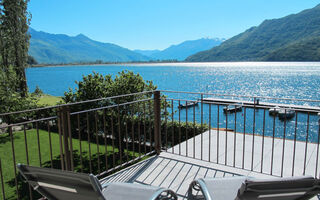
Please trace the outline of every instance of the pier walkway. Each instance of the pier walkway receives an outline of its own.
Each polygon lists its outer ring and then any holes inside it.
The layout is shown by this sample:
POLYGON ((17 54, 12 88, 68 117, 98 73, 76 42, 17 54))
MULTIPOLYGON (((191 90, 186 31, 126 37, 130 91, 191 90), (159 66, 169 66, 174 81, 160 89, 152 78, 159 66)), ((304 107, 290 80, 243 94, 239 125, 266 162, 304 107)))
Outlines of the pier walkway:
MULTIPOLYGON (((304 112, 308 112, 308 111, 312 112, 316 112, 320 113, 320 107, 312 106, 301 105, 291 104, 272 103, 268 102, 262 102, 257 100, 259 100, 257 97, 256 102, 252 101, 242 100, 231 99, 213 98, 204 98, 203 101, 205 103, 210 103, 223 105, 221 104, 242 104, 247 106, 248 107, 252 107, 256 106, 257 108, 261 107, 260 108, 264 107, 269 108, 275 107, 277 106, 283 108, 288 108, 304 112)), ((292 100, 291 100, 291 101, 295 102, 292 100)), ((298 100, 301 101, 303 100, 298 100)))

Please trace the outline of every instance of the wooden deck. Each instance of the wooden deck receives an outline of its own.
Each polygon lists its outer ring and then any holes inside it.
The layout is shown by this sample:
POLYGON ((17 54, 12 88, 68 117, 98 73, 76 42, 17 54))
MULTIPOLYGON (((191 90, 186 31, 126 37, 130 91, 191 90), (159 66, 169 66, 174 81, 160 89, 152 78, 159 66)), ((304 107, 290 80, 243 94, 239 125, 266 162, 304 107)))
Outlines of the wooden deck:
POLYGON ((158 156, 156 156, 125 169, 106 178, 102 183, 103 184, 111 182, 125 182, 158 186, 172 189, 174 191, 178 194, 178 199, 186 199, 188 187, 192 180, 202 177, 221 177, 243 175, 248 174, 245 172, 242 174, 235 173, 232 168, 227 168, 208 163, 208 162, 196 160, 177 155, 175 155, 163 152, 158 156))
POLYGON ((116 173, 102 180, 102 183, 115 182, 126 182, 151 185, 169 188, 176 192, 180 199, 185 199, 189 185, 193 180, 202 177, 219 177, 236 176, 241 175, 261 178, 272 177, 270 174, 272 165, 272 172, 273 176, 280 176, 282 170, 283 176, 292 176, 292 170, 295 176, 306 174, 314 176, 320 172, 314 170, 317 169, 317 157, 318 145, 309 142, 306 149, 306 142, 296 142, 295 159, 295 163, 293 166, 293 149, 294 141, 290 140, 275 139, 273 143, 271 137, 265 137, 263 142, 261 136, 255 136, 254 141, 252 135, 245 135, 245 151, 243 160, 243 134, 230 132, 227 132, 227 143, 225 140, 226 136, 226 132, 219 132, 219 148, 217 148, 217 131, 211 131, 210 141, 209 138, 209 130, 201 135, 199 135, 168 150, 168 152, 162 152, 159 156, 155 156, 134 165, 116 173), (236 139, 236 152, 233 147, 234 143, 234 139, 236 139), (252 156, 252 144, 254 144, 254 153, 252 156), (274 151, 272 156, 272 142, 274 145, 274 151), (283 153, 283 144, 285 144, 285 150, 283 153), (306 162, 303 161, 306 154, 306 162), (210 142, 210 154, 209 151, 209 140, 210 142), (202 150, 202 161, 201 158, 201 148, 202 150), (265 153, 262 155, 262 148, 265 153), (201 137, 203 142, 201 147, 201 137), (195 145, 195 151, 192 150, 195 145))

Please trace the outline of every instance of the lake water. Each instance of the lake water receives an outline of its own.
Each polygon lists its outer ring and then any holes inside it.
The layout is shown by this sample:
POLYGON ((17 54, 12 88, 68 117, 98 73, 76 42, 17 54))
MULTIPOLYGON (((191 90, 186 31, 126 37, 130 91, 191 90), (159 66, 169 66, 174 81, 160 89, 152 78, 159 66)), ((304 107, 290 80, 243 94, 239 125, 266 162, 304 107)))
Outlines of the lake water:
MULTIPOLYGON (((76 87, 75 82, 81 80, 83 75, 91 74, 93 71, 105 74, 110 74, 114 75, 123 70, 129 70, 139 74, 146 80, 151 80, 162 90, 169 90, 193 92, 204 92, 209 93, 275 97, 320 100, 320 62, 227 62, 225 63, 195 63, 151 64, 137 65, 133 64, 119 65, 66 66, 30 68, 26 70, 28 85, 32 92, 37 85, 46 93, 57 96, 62 96, 69 87, 74 89, 76 87)), ((310 115, 310 126, 306 127, 307 115, 301 113, 297 129, 300 140, 304 140, 308 129, 310 141, 316 142, 318 132, 317 115, 310 115)), ((246 132, 252 132, 254 111, 251 109, 247 109, 246 118, 246 132)), ((255 133, 261 134, 263 130, 263 111, 256 112, 257 121, 255 125, 255 133)), ((286 137, 292 139, 294 136, 294 120, 286 122, 286 137)), ((271 135, 273 130, 273 119, 267 114, 265 135, 271 135)), ((237 131, 241 132, 244 128, 244 118, 243 113, 237 113, 237 131)), ((283 122, 277 119, 275 135, 279 137, 283 136, 283 122)), ((213 127, 217 127, 218 123, 216 118, 217 106, 212 106, 212 119, 211 123, 213 127)), ((226 127, 226 115, 223 114, 221 106, 219 126, 226 127)), ((228 120, 227 127, 234 129, 234 115, 229 115, 228 120)), ((208 104, 204 107, 205 115, 204 122, 209 123, 208 104)), ((200 122, 200 105, 196 109, 196 121, 200 122)), ((200 96, 192 96, 180 95, 179 98, 197 99, 200 96)), ((315 106, 319 106, 319 103, 313 103, 293 102, 315 106)), ((183 110, 181 114, 181 119, 185 120, 186 112, 183 110)), ((193 112, 188 112, 188 119, 192 120, 193 112)), ((175 113, 175 119, 179 118, 175 113)), ((175 109, 178 103, 175 103, 175 109)))
POLYGON ((129 70, 140 74, 146 80, 151 80, 162 90, 169 90, 216 93, 229 94, 266 96, 275 97, 284 97, 306 99, 320 99, 320 62, 302 62, 298 63, 276 62, 232 62, 228 63, 185 63, 173 64, 143 65, 111 65, 73 66, 28 68, 26 71, 28 86, 32 92, 37 85, 46 93, 57 96, 62 96, 65 91, 70 87, 75 88, 76 86, 74 82, 81 79, 83 75, 89 74, 93 71, 105 74, 110 74, 114 75, 123 70, 129 70))

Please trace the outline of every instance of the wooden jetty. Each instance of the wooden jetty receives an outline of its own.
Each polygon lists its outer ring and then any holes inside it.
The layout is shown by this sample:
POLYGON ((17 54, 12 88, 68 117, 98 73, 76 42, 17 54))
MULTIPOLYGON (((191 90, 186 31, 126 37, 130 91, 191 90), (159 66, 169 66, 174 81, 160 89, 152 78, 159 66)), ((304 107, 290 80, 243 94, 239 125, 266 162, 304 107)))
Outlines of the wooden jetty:
POLYGON ((287 104, 275 103, 256 101, 257 102, 252 101, 240 100, 229 99, 213 98, 204 98, 203 101, 203 103, 222 104, 228 105, 231 104, 236 104, 241 105, 247 107, 266 108, 272 108, 277 106, 281 108, 288 108, 302 112, 320 113, 320 107, 313 106, 297 105, 287 104))

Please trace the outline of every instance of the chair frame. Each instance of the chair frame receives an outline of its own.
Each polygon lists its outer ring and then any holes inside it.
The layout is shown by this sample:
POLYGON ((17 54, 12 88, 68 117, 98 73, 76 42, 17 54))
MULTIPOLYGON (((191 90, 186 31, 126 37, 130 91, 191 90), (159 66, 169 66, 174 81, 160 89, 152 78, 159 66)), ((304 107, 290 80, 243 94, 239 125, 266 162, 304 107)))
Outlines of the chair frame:
MULTIPOLYGON (((201 199, 210 200, 214 200, 210 195, 208 188, 206 184, 202 178, 195 180, 190 183, 188 191, 188 200, 197 200, 201 199), (193 191, 200 192, 203 194, 201 195, 193 195, 193 191)), ((307 188, 306 187, 306 192, 298 199, 309 199, 317 195, 320 200, 319 196, 320 190, 320 180, 316 178, 314 178, 310 176, 304 176, 300 178, 312 178, 310 179, 315 181, 314 182, 313 187, 307 188)), ((263 180, 268 181, 277 181, 276 177, 274 180, 270 179, 257 179, 249 177, 245 177, 243 182, 241 186, 237 188, 238 192, 238 195, 234 198, 238 199, 242 199, 244 194, 247 190, 247 185, 248 181, 252 181, 256 180, 263 181, 263 180)), ((283 192, 277 193, 275 190, 275 194, 266 195, 266 197, 269 196, 280 194, 279 199, 281 199, 281 194, 292 193, 292 191, 287 192, 283 192)), ((280 177, 278 181, 283 181, 280 177)), ((260 191, 263 193, 263 190, 260 191)), ((298 180, 300 179, 295 179, 298 180)), ((302 187, 301 190, 303 189, 302 187)))

